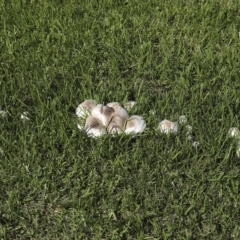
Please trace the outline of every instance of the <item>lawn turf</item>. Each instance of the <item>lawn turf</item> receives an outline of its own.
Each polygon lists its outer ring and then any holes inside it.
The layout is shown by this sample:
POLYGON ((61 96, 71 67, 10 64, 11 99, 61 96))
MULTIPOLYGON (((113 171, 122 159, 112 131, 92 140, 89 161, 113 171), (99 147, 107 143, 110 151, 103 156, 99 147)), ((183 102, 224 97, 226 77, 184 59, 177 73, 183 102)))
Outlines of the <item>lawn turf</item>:
POLYGON ((209 239, 240 239, 240 197, 239 193, 240 175, 240 161, 236 156, 235 141, 227 138, 228 129, 233 126, 240 127, 240 67, 239 63, 240 49, 240 14, 239 1, 226 0, 214 1, 187 0, 163 1, 156 0, 98 1, 57 0, 53 1, 21 0, 0 0, 0 106, 9 113, 7 118, 0 118, 0 239, 209 239), (88 138, 86 134, 78 131, 76 124, 75 107, 86 99, 96 99, 100 104, 115 101, 123 103, 128 100, 135 100, 138 104, 132 109, 131 114, 138 114, 146 118, 147 128, 144 133, 133 138, 125 135, 114 137, 108 136, 98 139, 88 138), (188 139, 184 127, 177 136, 166 136, 155 129, 162 119, 177 120, 180 115, 186 115, 193 129, 194 139, 202 143, 196 150, 188 139), (20 114, 28 110, 31 121, 20 121, 20 114), (153 110, 157 111, 155 115, 149 113, 153 110))

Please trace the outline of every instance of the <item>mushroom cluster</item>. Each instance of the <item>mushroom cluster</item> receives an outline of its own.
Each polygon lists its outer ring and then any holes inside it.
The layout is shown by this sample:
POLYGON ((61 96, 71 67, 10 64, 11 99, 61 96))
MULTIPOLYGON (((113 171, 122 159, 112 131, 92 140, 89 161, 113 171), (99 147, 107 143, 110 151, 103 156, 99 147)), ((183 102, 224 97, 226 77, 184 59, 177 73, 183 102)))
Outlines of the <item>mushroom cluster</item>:
POLYGON ((86 100, 79 105, 76 110, 76 114, 79 120, 78 127, 81 130, 85 130, 90 137, 97 137, 101 136, 105 134, 119 134, 124 133, 128 134, 132 133, 133 134, 142 133, 146 127, 146 123, 143 117, 137 115, 133 115, 129 117, 128 111, 137 103, 133 101, 125 103, 127 104, 123 108, 119 102, 113 102, 106 104, 108 105, 98 104, 95 100, 89 99, 91 100, 86 100))
POLYGON ((158 130, 162 133, 169 134, 177 134, 179 131, 179 125, 181 125, 185 127, 186 131, 187 139, 192 142, 192 146, 196 148, 200 145, 200 142, 197 141, 193 141, 192 128, 192 126, 188 125, 186 125, 188 121, 187 117, 183 115, 179 117, 178 121, 176 121, 174 122, 166 119, 160 122, 158 126, 158 130))

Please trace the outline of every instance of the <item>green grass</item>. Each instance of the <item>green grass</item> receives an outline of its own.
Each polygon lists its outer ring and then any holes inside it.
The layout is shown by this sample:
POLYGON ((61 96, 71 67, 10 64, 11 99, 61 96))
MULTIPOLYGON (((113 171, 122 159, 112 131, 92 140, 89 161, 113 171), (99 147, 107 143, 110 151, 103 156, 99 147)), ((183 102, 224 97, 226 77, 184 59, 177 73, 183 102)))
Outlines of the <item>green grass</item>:
POLYGON ((240 127, 240 68, 239 64, 240 48, 240 10, 238 1, 227 0, 215 1, 186 0, 164 1, 153 0, 149 1, 135 0, 121 1, 33 0, 9 1, 0 0, 0 106, 9 113, 7 118, 0 118, 0 239, 212 239, 239 239, 240 193, 240 162, 235 155, 236 149, 233 141, 226 137, 230 126, 240 127), (141 115, 146 119, 147 129, 143 134, 134 138, 124 135, 116 137, 107 136, 99 139, 88 138, 86 134, 79 132, 76 126, 75 108, 83 101, 92 98, 103 104, 113 101, 123 102, 134 99, 138 103, 131 113, 141 115), (156 131, 157 124, 164 119, 176 120, 181 115, 186 115, 196 138, 202 145, 196 150, 187 139, 183 128, 177 136, 166 136, 156 131), (19 117, 23 111, 29 111, 31 121, 22 122, 19 117), (156 116, 148 113, 152 110, 156 110, 156 116))

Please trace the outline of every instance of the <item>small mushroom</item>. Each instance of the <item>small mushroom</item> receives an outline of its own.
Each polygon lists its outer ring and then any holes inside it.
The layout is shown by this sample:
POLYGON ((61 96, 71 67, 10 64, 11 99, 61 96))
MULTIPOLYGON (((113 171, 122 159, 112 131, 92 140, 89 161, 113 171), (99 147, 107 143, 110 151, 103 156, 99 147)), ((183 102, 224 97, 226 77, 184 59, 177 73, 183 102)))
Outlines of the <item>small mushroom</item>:
POLYGON ((103 104, 99 104, 94 108, 92 109, 91 114, 91 115, 99 120, 100 120, 100 121, 103 125, 104 126, 108 126, 108 125, 111 120, 113 116, 114 110, 113 108, 108 106, 104 106, 103 104))
POLYGON ((129 101, 125 103, 124 108, 129 111, 130 110, 132 109, 135 104, 136 106, 136 101, 129 101))
POLYGON ((96 107, 97 103, 95 100, 89 99, 91 100, 86 100, 79 105, 76 110, 76 114, 80 119, 80 117, 84 117, 88 116, 93 108, 96 107))
POLYGON ((125 133, 129 134, 130 133, 134 133, 134 134, 138 133, 142 133, 146 127, 146 123, 144 119, 143 118, 143 117, 136 115, 132 115, 128 120, 126 124, 126 126, 125 133))
POLYGON ((90 137, 98 137, 107 133, 105 128, 100 120, 92 116, 89 116, 86 120, 85 128, 87 133, 90 137))
POLYGON ((194 148, 198 148, 200 146, 200 142, 198 141, 194 141, 192 144, 192 145, 194 148))
POLYGON ((193 130, 192 126, 188 125, 186 126, 187 134, 192 134, 192 130, 193 130))
POLYGON ((113 114, 112 119, 109 124, 107 128, 107 131, 110 133, 120 133, 124 132, 127 120, 129 116, 127 110, 120 106, 115 106, 115 110, 113 114))
POLYGON ((163 121, 159 123, 158 129, 163 133, 169 134, 170 133, 174 133, 176 134, 178 132, 179 126, 177 122, 173 122, 165 119, 164 121, 163 119, 163 121))
POLYGON ((23 121, 27 121, 31 119, 27 116, 29 116, 29 112, 26 111, 22 113, 20 117, 23 121))
POLYGON ((155 109, 151 109, 149 112, 150 115, 156 115, 156 110, 155 109))
POLYGON ((7 117, 7 112, 3 110, 2 109, 0 105, 0 117, 4 118, 7 117))
POLYGON ((193 139, 193 135, 192 134, 188 134, 187 132, 187 139, 190 141, 194 140, 193 139))
POLYGON ((188 122, 188 120, 187 116, 183 115, 181 115, 178 120, 179 124, 184 125, 188 122))
POLYGON ((186 131, 187 139, 191 141, 193 140, 192 129, 193 129, 192 126, 188 125, 186 127, 186 131))
POLYGON ((7 112, 2 110, 0 110, 0 115, 2 118, 6 118, 7 116, 7 112))
POLYGON ((237 127, 233 127, 231 128, 230 128, 228 132, 228 136, 232 138, 240 139, 240 132, 238 128, 237 127))

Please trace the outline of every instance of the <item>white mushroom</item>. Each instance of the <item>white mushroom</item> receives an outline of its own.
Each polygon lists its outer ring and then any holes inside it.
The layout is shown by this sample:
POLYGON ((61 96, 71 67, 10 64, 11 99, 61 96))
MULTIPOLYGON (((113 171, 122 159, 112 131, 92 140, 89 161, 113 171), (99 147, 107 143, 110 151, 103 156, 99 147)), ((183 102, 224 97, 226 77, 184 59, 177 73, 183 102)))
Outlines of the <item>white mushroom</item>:
POLYGON ((2 110, 0 110, 0 116, 3 118, 7 117, 7 112, 2 110))
POLYGON ((144 119, 143 118, 143 117, 136 115, 132 115, 128 120, 126 126, 125 133, 129 134, 130 133, 142 133, 146 127, 146 123, 144 119))
POLYGON ((0 116, 3 118, 7 117, 7 112, 3 110, 2 109, 0 105, 0 116))
POLYGON ((120 133, 124 132, 127 120, 129 116, 127 111, 122 107, 119 105, 115 105, 117 106, 114 106, 115 111, 114 111, 112 119, 109 124, 107 128, 107 131, 110 133, 120 133))
POLYGON ((106 128, 105 128, 100 120, 92 116, 89 116, 86 120, 85 128, 87 133, 90 137, 98 137, 102 135, 106 134, 106 128))
POLYGON ((192 130, 192 126, 188 125, 186 127, 186 131, 187 139, 191 141, 193 140, 192 130))
POLYGON ((91 114, 91 115, 99 120, 100 120, 100 121, 103 125, 104 126, 108 126, 108 125, 111 120, 113 116, 114 110, 113 108, 108 106, 104 106, 103 104, 99 104, 94 108, 92 109, 91 114))
POLYGON ((97 103, 95 100, 89 99, 91 100, 86 100, 79 105, 76 110, 76 115, 79 117, 84 117, 88 116, 93 108, 96 107, 97 103))
POLYGON ((188 119, 187 116, 183 115, 181 115, 178 120, 179 124, 183 125, 187 123, 188 119))
POLYGON ((20 117, 23 121, 27 121, 31 119, 27 116, 29 116, 29 112, 26 111, 22 113, 20 117))
POLYGON ((156 115, 156 110, 155 109, 151 109, 149 112, 150 115, 156 115))
POLYGON ((193 130, 192 126, 188 125, 186 127, 187 130, 187 134, 192 134, 192 128, 193 130))
POLYGON ((238 128, 237 127, 233 127, 231 128, 230 128, 228 132, 228 136, 232 138, 240 139, 240 132, 238 128))
POLYGON ((190 141, 194 140, 193 139, 193 135, 192 134, 188 134, 187 132, 187 139, 190 141))
POLYGON ((118 102, 110 102, 112 103, 108 103, 107 106, 113 108, 115 110, 120 109, 118 108, 122 108, 121 104, 118 102))
POLYGON ((136 103, 136 101, 129 101, 125 103, 124 108, 128 110, 128 111, 131 110, 136 103))
POLYGON ((169 134, 170 133, 174 133, 176 134, 178 132, 179 126, 177 122, 172 122, 168 120, 164 119, 166 120, 163 120, 163 121, 159 123, 158 129, 163 133, 169 134))
POLYGON ((194 141, 192 144, 192 145, 194 148, 198 148, 200 146, 200 142, 198 141, 194 141))

